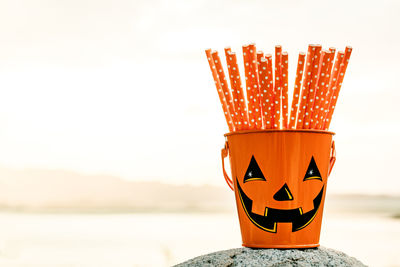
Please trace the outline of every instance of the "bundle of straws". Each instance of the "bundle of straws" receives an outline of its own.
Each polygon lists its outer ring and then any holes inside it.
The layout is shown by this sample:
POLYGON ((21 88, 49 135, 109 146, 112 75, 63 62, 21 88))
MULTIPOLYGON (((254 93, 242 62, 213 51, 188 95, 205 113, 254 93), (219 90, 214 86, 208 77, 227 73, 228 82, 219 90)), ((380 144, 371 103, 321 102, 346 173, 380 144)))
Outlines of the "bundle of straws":
POLYGON ((288 82, 288 52, 282 52, 282 46, 275 46, 275 68, 271 54, 264 55, 262 51, 257 52, 255 44, 243 46, 243 56, 246 92, 245 96, 240 76, 236 53, 225 47, 225 54, 229 77, 230 87, 226 78, 222 63, 217 51, 206 50, 207 57, 230 132, 243 130, 266 129, 305 129, 328 130, 352 50, 348 45, 344 52, 340 51, 335 55, 336 49, 322 50, 322 45, 309 45, 307 54, 300 52, 298 58, 296 75, 290 113, 289 115, 288 82))

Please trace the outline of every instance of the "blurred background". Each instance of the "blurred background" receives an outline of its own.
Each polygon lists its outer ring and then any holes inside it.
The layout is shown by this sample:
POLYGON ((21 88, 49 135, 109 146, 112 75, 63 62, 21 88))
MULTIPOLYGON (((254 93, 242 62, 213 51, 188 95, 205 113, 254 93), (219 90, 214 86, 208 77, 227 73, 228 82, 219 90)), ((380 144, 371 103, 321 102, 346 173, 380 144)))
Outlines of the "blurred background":
POLYGON ((241 54, 241 45, 253 42, 266 53, 273 53, 274 45, 279 44, 289 53, 289 85, 292 91, 297 56, 300 51, 306 52, 308 43, 317 43, 342 50, 348 44, 354 48, 330 130, 336 132, 337 163, 330 177, 321 240, 321 245, 343 251, 371 266, 400 266, 398 254, 400 235, 400 178, 398 172, 400 141, 399 81, 400 39, 398 32, 400 24, 400 3, 395 0, 371 1, 222 1, 50 0, 1 0, 0 8, 0 266, 168 266, 201 254, 241 246, 241 240, 233 195, 222 178, 220 154, 227 128, 204 51, 210 47, 221 52, 226 45, 241 54))

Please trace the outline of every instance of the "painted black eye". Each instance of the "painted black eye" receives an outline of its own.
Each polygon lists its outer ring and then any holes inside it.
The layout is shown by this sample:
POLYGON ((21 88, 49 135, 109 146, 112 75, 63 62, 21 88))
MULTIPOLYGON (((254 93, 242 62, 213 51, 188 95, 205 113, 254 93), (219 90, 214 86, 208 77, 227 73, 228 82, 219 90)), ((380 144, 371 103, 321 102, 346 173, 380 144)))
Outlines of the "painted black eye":
POLYGON ((322 178, 315 161, 313 157, 312 157, 307 170, 304 178, 303 181, 317 179, 322 181, 322 178))
POLYGON ((257 180, 266 181, 266 180, 259 166, 254 157, 253 155, 250 162, 250 163, 244 177, 244 183, 246 182, 253 181, 257 180))

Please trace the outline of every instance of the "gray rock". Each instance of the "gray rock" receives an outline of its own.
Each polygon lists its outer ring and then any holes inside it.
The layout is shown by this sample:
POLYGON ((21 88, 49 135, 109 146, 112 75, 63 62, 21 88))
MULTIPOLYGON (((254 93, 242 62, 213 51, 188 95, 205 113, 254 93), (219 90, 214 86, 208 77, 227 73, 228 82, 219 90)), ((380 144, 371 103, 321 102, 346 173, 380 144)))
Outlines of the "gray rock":
POLYGON ((216 252, 194 258, 180 264, 176 265, 176 267, 184 267, 188 266, 193 267, 199 266, 204 267, 219 266, 217 267, 246 266, 263 266, 278 267, 301 266, 330 266, 334 267, 341 266, 366 266, 356 259, 341 252, 326 248, 320 247, 319 248, 305 249, 262 249, 240 248, 216 252))

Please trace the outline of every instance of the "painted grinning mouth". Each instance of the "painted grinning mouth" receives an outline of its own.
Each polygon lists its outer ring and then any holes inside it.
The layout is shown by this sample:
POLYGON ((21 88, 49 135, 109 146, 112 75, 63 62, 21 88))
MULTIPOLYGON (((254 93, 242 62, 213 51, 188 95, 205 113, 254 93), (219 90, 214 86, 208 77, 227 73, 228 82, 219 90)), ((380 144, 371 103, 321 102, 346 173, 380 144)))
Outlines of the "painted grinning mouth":
POLYGON ((292 223, 292 232, 294 232, 302 229, 311 223, 315 217, 317 213, 321 203, 323 193, 324 185, 313 201, 314 207, 313 209, 303 214, 302 208, 292 209, 285 209, 287 210, 270 208, 266 207, 264 215, 260 215, 252 212, 252 206, 253 202, 243 191, 239 184, 238 180, 236 178, 239 196, 244 210, 249 219, 251 220, 254 225, 261 229, 272 233, 276 233, 277 229, 277 222, 287 222, 292 223))

